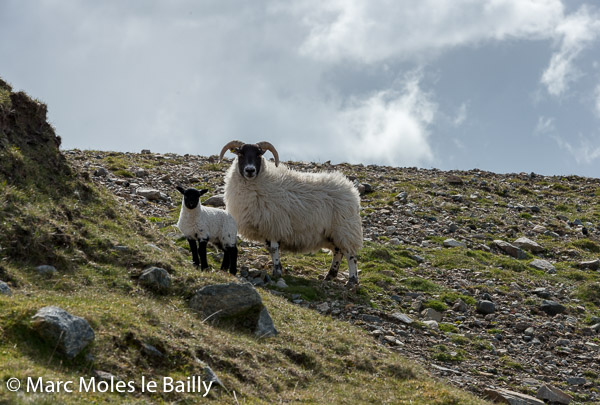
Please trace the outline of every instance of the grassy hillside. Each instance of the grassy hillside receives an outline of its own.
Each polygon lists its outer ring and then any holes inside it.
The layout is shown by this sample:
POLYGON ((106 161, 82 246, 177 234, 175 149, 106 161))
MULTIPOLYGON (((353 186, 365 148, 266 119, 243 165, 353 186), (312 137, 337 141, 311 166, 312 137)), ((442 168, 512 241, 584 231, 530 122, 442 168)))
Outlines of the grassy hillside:
POLYGON ((108 372, 125 381, 156 380, 168 376, 178 379, 202 374, 203 362, 209 365, 221 379, 226 389, 214 389, 206 400, 215 403, 368 403, 457 404, 482 403, 477 398, 432 379, 421 367, 378 343, 363 329, 292 303, 284 297, 262 290, 261 295, 280 333, 276 338, 260 340, 251 335, 203 321, 186 304, 196 288, 206 284, 232 281, 230 277, 219 272, 201 273, 189 264, 189 255, 155 224, 156 218, 144 217, 132 206, 120 202, 106 189, 93 183, 86 172, 71 168, 58 149, 60 141, 46 121, 46 106, 22 93, 14 93, 8 84, 0 80, 0 280, 7 282, 13 292, 12 296, 0 295, 0 403, 198 403, 201 399, 197 394, 183 393, 67 393, 45 394, 9 393, 4 384, 9 378, 44 377, 49 380, 77 380, 100 371, 108 372), (31 329, 31 317, 40 307, 53 304, 87 320, 97 336, 93 344, 73 360, 67 360, 41 340, 31 329), (174 277, 174 288, 167 296, 159 296, 142 288, 136 281, 142 269, 152 265, 163 267, 174 277), (48 279, 37 273, 35 267, 43 264, 56 266, 58 274, 48 279), (144 350, 144 344, 152 345, 165 355, 159 358, 144 350))

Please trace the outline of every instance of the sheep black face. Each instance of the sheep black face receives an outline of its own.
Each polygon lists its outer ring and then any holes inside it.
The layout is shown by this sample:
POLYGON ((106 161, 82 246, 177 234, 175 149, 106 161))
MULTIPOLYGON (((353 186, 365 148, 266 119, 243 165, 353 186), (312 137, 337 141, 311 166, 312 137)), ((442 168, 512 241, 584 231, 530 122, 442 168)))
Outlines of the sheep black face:
POLYGON ((238 170, 241 176, 247 179, 254 179, 260 172, 261 169, 262 155, 267 151, 262 149, 255 144, 246 144, 235 150, 238 157, 238 170))
POLYGON ((199 190, 192 188, 184 189, 180 186, 175 187, 184 197, 184 205, 189 209, 195 209, 199 204, 201 196, 208 192, 208 189, 199 190))

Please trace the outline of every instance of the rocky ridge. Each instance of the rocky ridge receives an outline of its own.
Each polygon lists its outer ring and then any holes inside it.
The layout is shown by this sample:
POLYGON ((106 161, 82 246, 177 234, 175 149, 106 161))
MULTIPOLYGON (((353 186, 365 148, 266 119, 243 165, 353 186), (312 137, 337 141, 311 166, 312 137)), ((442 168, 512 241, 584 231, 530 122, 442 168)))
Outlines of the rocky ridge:
MULTIPOLYGON (((574 177, 550 177, 529 173, 501 175, 477 170, 466 172, 366 166, 338 165, 288 162, 299 170, 342 170, 362 192, 362 214, 366 245, 360 261, 362 287, 358 293, 344 291, 341 282, 329 283, 318 281, 314 269, 285 254, 282 263, 295 263, 285 271, 291 277, 277 283, 268 278, 270 260, 262 246, 243 241, 240 264, 247 267, 244 275, 256 285, 265 285, 272 293, 286 295, 291 301, 364 327, 383 345, 421 363, 433 373, 458 386, 482 394, 490 388, 510 390, 534 396, 549 386, 567 393, 576 402, 599 402, 597 387, 600 382, 600 276, 599 272, 600 236, 599 179, 574 177), (313 282, 314 296, 293 288, 300 277, 313 282)), ((74 150, 63 152, 73 167, 114 193, 122 202, 136 206, 148 219, 177 239, 177 233, 170 227, 176 219, 180 202, 173 188, 178 184, 210 189, 212 197, 221 193, 227 164, 218 163, 214 157, 147 153, 133 154, 74 150)), ((321 260, 318 272, 321 278, 330 264, 321 260)))

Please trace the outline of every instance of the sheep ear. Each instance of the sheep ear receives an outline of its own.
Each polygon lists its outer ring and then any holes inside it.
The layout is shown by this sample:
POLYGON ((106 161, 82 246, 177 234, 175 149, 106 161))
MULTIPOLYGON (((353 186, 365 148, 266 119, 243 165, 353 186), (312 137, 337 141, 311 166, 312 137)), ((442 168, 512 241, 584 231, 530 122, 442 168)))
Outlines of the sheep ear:
POLYGON ((203 189, 199 191, 200 195, 201 196, 208 192, 210 190, 206 189, 203 189))
POLYGON ((184 192, 186 191, 182 188, 184 187, 178 186, 176 186, 176 189, 182 194, 186 193, 184 192))

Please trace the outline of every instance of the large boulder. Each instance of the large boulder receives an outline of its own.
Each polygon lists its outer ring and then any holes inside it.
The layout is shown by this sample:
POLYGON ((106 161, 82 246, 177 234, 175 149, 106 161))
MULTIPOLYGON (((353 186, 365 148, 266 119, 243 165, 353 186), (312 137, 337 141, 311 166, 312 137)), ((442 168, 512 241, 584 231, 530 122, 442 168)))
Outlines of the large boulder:
POLYGON ((203 319, 215 321, 220 320, 229 322, 238 328, 251 330, 256 335, 260 337, 267 337, 276 335, 277 333, 272 320, 262 301, 261 297, 253 286, 248 283, 241 284, 235 283, 229 283, 206 286, 198 290, 192 298, 189 304, 191 308, 199 312, 203 319))
POLYGON ((139 278, 140 283, 149 289, 157 292, 162 294, 167 293, 171 286, 171 277, 168 272, 164 269, 157 267, 152 267, 143 271, 139 278))
POLYGON ((494 240, 493 243, 495 246, 507 254, 517 259, 523 259, 527 258, 527 254, 520 248, 509 243, 505 241, 499 240, 494 240))
POLYGON ((86 320, 80 317, 75 316, 58 307, 53 306, 49 306, 40 309, 32 318, 32 327, 40 336, 45 341, 56 348, 67 357, 71 359, 76 356, 90 343, 94 340, 95 336, 94 332, 86 320))

